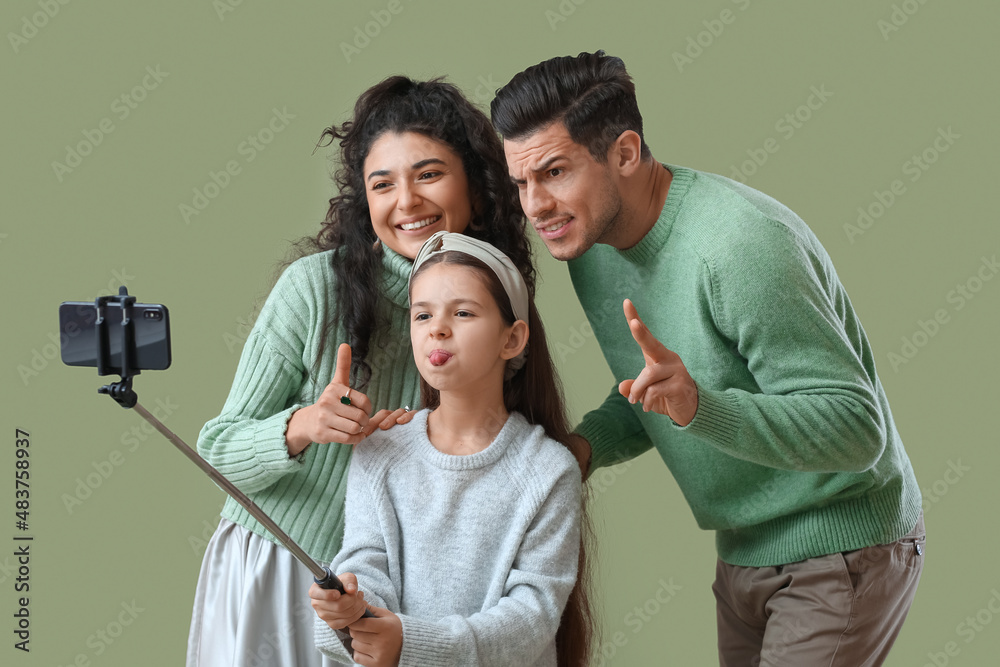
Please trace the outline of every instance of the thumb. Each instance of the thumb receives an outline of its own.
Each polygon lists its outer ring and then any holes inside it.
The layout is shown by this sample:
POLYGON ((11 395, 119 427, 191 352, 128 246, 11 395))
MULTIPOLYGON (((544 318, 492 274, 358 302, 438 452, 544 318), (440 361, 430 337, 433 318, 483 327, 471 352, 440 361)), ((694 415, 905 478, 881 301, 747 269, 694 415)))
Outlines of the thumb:
POLYGON ((621 395, 628 399, 634 379, 626 379, 620 383, 618 388, 621 395))
POLYGON ((338 349, 332 383, 338 383, 345 386, 349 386, 350 373, 352 353, 350 345, 346 343, 342 343, 338 349))
POLYGON ((387 609, 383 608, 370 604, 366 603, 367 610, 374 616, 377 618, 380 618, 392 615, 392 612, 387 609))
POLYGON ((356 576, 352 573, 347 572, 337 575, 345 589, 345 593, 350 594, 356 593, 358 589, 356 576))

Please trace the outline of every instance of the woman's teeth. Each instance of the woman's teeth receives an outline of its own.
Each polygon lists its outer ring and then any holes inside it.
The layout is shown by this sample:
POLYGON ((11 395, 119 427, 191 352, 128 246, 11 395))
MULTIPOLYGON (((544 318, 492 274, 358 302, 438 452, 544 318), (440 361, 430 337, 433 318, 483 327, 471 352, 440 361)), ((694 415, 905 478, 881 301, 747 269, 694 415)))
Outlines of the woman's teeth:
POLYGON ((400 228, 405 231, 411 231, 425 227, 432 224, 441 218, 439 216, 435 216, 413 222, 400 225, 400 228))

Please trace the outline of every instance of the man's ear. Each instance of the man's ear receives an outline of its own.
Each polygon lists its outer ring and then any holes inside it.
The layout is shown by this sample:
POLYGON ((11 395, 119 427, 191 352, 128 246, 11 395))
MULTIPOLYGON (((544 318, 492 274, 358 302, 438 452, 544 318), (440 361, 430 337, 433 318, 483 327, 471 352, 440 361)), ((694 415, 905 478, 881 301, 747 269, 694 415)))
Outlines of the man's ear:
POLYGON ((613 169, 617 169, 622 176, 631 176, 639 166, 642 160, 641 153, 642 139, 635 131, 627 130, 619 135, 609 150, 609 164, 613 169))
POLYGON ((518 356, 527 344, 529 336, 528 324, 521 320, 517 320, 510 328, 507 339, 501 352, 501 357, 506 360, 512 359, 518 356))

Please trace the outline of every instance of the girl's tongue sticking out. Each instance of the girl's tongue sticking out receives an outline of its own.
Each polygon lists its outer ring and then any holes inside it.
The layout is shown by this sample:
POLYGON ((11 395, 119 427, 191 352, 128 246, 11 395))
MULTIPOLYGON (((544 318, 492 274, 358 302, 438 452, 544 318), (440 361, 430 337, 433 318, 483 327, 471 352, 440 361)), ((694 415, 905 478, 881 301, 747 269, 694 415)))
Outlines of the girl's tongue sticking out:
POLYGON ((430 363, 434 366, 440 366, 446 363, 453 355, 451 353, 438 349, 432 352, 429 356, 430 363))

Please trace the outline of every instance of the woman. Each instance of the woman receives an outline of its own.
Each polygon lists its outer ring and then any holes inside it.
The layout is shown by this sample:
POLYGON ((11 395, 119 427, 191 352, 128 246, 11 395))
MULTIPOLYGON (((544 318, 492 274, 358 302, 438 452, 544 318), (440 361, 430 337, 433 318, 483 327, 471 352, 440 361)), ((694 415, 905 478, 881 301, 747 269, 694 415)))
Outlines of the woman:
MULTIPOLYGON (((334 178, 340 193, 332 198, 323 228, 311 243, 315 252, 292 263, 272 290, 245 345, 233 385, 221 414, 203 427, 198 443, 198 452, 236 484, 314 558, 327 563, 339 550, 343 524, 343 506, 351 447, 380 424, 407 420, 399 406, 419 406, 421 386, 408 343, 407 283, 412 260, 424 241, 437 231, 462 232, 495 245, 513 260, 533 293, 535 276, 516 191, 510 182, 501 145, 486 116, 468 102, 455 87, 439 80, 420 82, 394 76, 366 91, 357 101, 352 121, 326 129, 320 140, 339 140, 341 165, 334 178)), ((188 650, 188 665, 322 665, 312 640, 312 613, 305 593, 312 580, 311 574, 269 536, 237 503, 227 500, 219 526, 206 551, 196 593, 188 650)))

